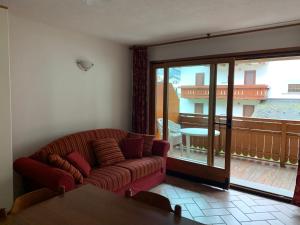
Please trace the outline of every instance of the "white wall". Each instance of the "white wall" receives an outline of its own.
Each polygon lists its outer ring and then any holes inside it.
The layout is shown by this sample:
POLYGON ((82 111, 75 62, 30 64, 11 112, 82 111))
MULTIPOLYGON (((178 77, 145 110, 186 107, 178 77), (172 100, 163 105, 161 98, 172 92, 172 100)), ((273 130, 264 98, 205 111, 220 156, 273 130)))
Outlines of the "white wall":
MULTIPOLYGON (((268 63, 261 64, 255 65, 248 63, 240 63, 235 65, 234 82, 235 85, 244 85, 244 72, 247 70, 256 70, 256 84, 268 84, 272 78, 274 71, 269 71, 272 72, 268 74, 268 66, 270 67, 268 63)), ((210 81, 210 70, 208 66, 188 66, 184 67, 179 67, 181 72, 181 76, 180 85, 196 85, 196 73, 204 73, 205 75, 204 81, 204 85, 209 85, 210 81)), ((219 64, 217 68, 217 85, 228 85, 229 64, 219 64)), ((281 68, 281 70, 285 68, 285 74, 287 73, 286 69, 289 67, 281 68)), ((295 67, 293 71, 297 71, 295 67)), ((241 62, 243 61, 238 61, 241 62)))
POLYGON ((187 42, 162 46, 153 47, 149 49, 149 57, 150 61, 157 60, 172 59, 188 57, 192 57, 209 55, 229 53, 238 52, 253 51, 267 49, 271 49, 291 47, 300 47, 300 26, 295 27, 285 28, 279 29, 260 32, 237 35, 217 38, 207 39, 197 41, 187 42))
POLYGON ((244 80, 244 70, 256 70, 256 84, 264 84, 268 85, 269 89, 268 94, 268 98, 277 99, 300 99, 300 93, 288 93, 288 84, 300 84, 300 60, 296 58, 287 60, 282 59, 274 62, 270 60, 260 64, 250 64, 246 62, 242 63, 244 61, 239 61, 235 69, 235 84, 243 84, 244 80))
MULTIPOLYGON (((180 113, 194 113, 195 111, 195 103, 203 103, 203 114, 208 114, 209 108, 209 104, 207 99, 190 99, 180 98, 180 113)), ((259 104, 259 100, 234 100, 233 103, 233 116, 239 116, 239 117, 243 116, 243 105, 255 105, 259 104)), ((223 100, 217 99, 216 104, 216 115, 226 115, 227 108, 227 104, 226 100, 223 100)))
POLYGON ((204 66, 194 66, 180 67, 181 75, 180 86, 187 85, 195 85, 196 83, 196 74, 199 73, 204 73, 204 85, 209 85, 210 80, 209 79, 210 71, 210 67, 208 66, 202 65, 204 66))
POLYGON ((300 59, 296 60, 272 61, 268 63, 268 69, 265 77, 264 78, 269 86, 270 87, 268 95, 268 98, 291 99, 300 99, 300 93, 289 93, 288 90, 288 84, 300 84, 300 61, 300 59))
POLYGON ((12 12, 10 13, 11 63, 12 90, 13 158, 27 156, 52 140, 67 134, 88 129, 103 128, 120 128, 126 130, 130 128, 131 92, 130 59, 130 53, 127 46, 85 35, 71 31, 63 30, 19 17, 12 12), (89 72, 83 72, 76 67, 75 60, 80 57, 91 60, 95 65, 89 72))
POLYGON ((208 110, 209 104, 208 105, 209 100, 207 99, 192 99, 180 98, 180 104, 179 109, 180 113, 195 113, 195 103, 202 103, 203 105, 203 114, 208 114, 208 110))
POLYGON ((245 71, 250 70, 255 70, 256 72, 256 84, 260 84, 269 85, 270 79, 269 81, 269 76, 267 79, 268 73, 268 63, 258 64, 252 64, 248 63, 244 62, 246 63, 236 64, 235 68, 234 77, 234 84, 237 85, 244 85, 244 77, 245 71))
POLYGON ((9 45, 8 14, 6 9, 0 8, 0 208, 2 207, 9 208, 11 205, 13 197, 13 180, 12 159, 11 136, 11 116, 10 93, 10 85, 9 62, 9 45))
POLYGON ((254 105, 255 107, 261 102, 258 100, 234 100, 233 103, 233 116, 235 116, 242 117, 243 115, 243 106, 246 105, 254 105))

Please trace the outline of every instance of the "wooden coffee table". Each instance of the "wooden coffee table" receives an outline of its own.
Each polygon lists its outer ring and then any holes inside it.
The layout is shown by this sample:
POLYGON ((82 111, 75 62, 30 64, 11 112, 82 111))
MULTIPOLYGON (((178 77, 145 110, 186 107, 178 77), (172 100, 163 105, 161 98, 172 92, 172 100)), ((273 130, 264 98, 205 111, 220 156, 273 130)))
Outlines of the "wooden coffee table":
POLYGON ((186 218, 175 218, 173 214, 136 201, 132 199, 121 196, 115 194, 98 188, 98 187, 91 185, 86 185, 66 193, 62 196, 56 197, 49 200, 33 206, 23 211, 17 215, 10 216, 5 224, 22 225, 90 225, 145 225, 167 225, 172 224, 185 225, 200 224, 195 221, 190 220, 186 218))

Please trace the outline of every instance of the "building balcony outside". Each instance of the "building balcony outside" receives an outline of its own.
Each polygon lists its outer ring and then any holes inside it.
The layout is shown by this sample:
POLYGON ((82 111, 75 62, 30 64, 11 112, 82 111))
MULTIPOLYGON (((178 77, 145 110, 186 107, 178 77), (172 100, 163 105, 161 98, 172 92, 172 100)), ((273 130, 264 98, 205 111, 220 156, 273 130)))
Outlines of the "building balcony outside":
MULTIPOLYGON (((264 100, 268 98, 268 93, 269 87, 266 85, 235 85, 234 88, 234 99, 237 100, 264 100)), ((208 99, 209 97, 209 85, 195 86, 197 85, 190 85, 188 86, 181 86, 181 96, 182 98, 193 99, 197 99, 201 98, 204 99, 208 99)), ((216 95, 217 99, 226 99, 227 97, 228 86, 226 85, 217 85, 217 91, 216 95)))
MULTIPOLYGON (((239 185, 261 190, 268 190, 274 193, 285 196, 292 197, 296 180, 300 147, 300 121, 255 118, 237 117, 233 117, 232 123, 231 156, 231 182, 239 185)), ((183 148, 183 153, 179 146, 172 146, 168 156, 171 157, 196 161, 200 163, 205 163, 207 159, 208 137, 191 137, 190 142, 190 154, 186 150, 186 138, 182 134, 183 148)), ((222 124, 226 123, 226 116, 215 116, 216 123, 215 129, 219 131, 220 135, 215 137, 214 141, 215 157, 215 166, 222 168, 224 167, 224 153, 226 142, 226 127, 222 124)), ((201 114, 181 113, 180 112, 178 122, 182 128, 207 128, 208 122, 208 115, 201 114)))

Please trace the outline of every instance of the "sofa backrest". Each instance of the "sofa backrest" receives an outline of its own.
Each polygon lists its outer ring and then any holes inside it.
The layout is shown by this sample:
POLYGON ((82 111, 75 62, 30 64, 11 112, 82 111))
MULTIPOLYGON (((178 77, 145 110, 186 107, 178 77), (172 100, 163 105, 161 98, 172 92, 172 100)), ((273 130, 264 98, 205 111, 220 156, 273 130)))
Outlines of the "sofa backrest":
POLYGON ((73 151, 77 151, 89 162, 91 166, 95 166, 96 162, 92 146, 92 141, 99 138, 114 138, 118 143, 125 138, 128 134, 128 132, 122 130, 116 129, 99 129, 93 130, 85 131, 68 135, 58 139, 50 143, 39 150, 31 156, 31 158, 47 163, 48 156, 50 153, 54 153, 58 154, 63 157, 69 153, 73 151))

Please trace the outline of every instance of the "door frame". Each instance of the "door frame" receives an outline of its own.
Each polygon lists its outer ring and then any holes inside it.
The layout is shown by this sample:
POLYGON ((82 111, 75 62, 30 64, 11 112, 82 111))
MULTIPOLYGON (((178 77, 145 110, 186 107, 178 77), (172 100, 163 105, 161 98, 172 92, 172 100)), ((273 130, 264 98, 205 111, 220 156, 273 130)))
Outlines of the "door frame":
MULTIPOLYGON (((211 65, 210 78, 210 83, 212 84, 209 88, 211 93, 209 97, 210 98, 209 102, 210 114, 208 124, 208 131, 209 133, 208 138, 210 153, 207 155, 208 159, 208 165, 201 164, 176 158, 168 157, 167 164, 167 170, 177 173, 184 174, 201 179, 209 183, 213 182, 215 185, 228 190, 230 179, 230 162, 231 156, 230 152, 231 140, 231 123, 232 119, 234 71, 235 59, 233 58, 220 58, 216 59, 204 59, 179 62, 156 63, 152 63, 150 69, 150 97, 149 130, 149 134, 155 134, 155 128, 156 120, 155 116, 156 110, 155 111, 156 88, 156 69, 162 68, 164 71, 164 76, 163 117, 168 118, 168 73, 168 68, 177 67, 199 65, 203 65, 207 64, 211 65), (214 139, 215 113, 217 78, 217 64, 227 63, 229 64, 228 79, 227 110, 227 115, 226 130, 226 147, 227 151, 225 153, 225 168, 218 168, 213 166, 214 153, 213 149, 214 143, 214 139)), ((163 139, 168 141, 168 119, 163 119, 163 139)))
MULTIPOLYGON (((153 74, 152 67, 157 64, 161 64, 170 62, 181 62, 193 60, 197 60, 204 59, 204 60, 211 59, 224 58, 231 57, 236 59, 234 60, 244 60, 265 58, 288 57, 296 56, 300 56, 300 46, 295 46, 297 47, 279 48, 267 49, 263 50, 251 51, 235 52, 222 54, 206 55, 193 57, 166 59, 168 60, 158 60, 150 61, 150 74, 153 74)), ((291 201, 291 198, 285 197, 275 194, 271 193, 261 190, 251 190, 252 193, 261 195, 267 197, 273 198, 278 200, 287 201, 291 201)), ((150 94, 149 97, 150 102, 149 109, 149 115, 150 115, 149 119, 150 123, 153 119, 152 117, 154 116, 154 122, 155 120, 155 109, 152 107, 155 106, 155 97, 153 100, 153 95, 150 94), (154 115, 152 113, 154 109, 154 115)), ((248 192, 249 188, 232 184, 231 183, 229 187, 236 188, 239 190, 248 192)), ((150 76, 150 90, 154 90, 152 86, 156 84, 153 81, 153 76, 150 76)), ((183 175, 184 178, 189 178, 193 180, 198 180, 200 179, 192 175, 191 176, 183 175)), ((191 168, 187 168, 188 171, 191 168)), ((182 174, 174 173, 180 175, 182 174)), ((201 182, 203 179, 200 180, 201 182)), ((150 130, 151 132, 151 127, 150 130)), ((204 180, 205 182, 205 177, 204 180)))

